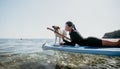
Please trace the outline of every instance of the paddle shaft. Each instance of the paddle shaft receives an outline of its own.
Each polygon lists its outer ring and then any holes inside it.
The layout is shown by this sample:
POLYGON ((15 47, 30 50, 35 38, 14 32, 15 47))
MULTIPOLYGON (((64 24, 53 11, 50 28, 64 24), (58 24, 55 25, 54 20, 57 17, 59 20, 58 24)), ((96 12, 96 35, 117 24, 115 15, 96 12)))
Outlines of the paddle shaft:
POLYGON ((67 37, 62 34, 61 34, 58 32, 52 29, 47 27, 47 29, 52 31, 57 34, 61 36, 64 36, 66 39, 71 40, 71 39, 67 37))

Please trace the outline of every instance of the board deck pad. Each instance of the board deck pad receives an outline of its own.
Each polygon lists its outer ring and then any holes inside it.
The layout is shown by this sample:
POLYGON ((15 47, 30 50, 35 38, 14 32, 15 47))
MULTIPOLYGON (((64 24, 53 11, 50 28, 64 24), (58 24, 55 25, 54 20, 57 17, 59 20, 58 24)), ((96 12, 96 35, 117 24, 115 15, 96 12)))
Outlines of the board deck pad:
POLYGON ((87 46, 77 46, 73 47, 71 46, 67 46, 53 45, 45 44, 41 47, 45 50, 55 50, 69 52, 80 53, 93 54, 102 55, 115 56, 120 56, 120 48, 114 47, 100 47, 96 46, 98 47, 93 46, 95 47, 87 46))

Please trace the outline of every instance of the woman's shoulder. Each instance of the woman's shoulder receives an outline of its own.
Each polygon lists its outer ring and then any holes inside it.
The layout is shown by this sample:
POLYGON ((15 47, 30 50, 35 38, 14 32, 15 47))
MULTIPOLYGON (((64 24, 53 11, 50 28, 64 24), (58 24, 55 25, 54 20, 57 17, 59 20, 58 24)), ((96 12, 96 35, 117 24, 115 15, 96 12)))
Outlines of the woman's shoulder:
POLYGON ((73 33, 78 33, 78 31, 76 30, 72 30, 73 33))
POLYGON ((77 30, 72 30, 70 34, 79 34, 77 30))

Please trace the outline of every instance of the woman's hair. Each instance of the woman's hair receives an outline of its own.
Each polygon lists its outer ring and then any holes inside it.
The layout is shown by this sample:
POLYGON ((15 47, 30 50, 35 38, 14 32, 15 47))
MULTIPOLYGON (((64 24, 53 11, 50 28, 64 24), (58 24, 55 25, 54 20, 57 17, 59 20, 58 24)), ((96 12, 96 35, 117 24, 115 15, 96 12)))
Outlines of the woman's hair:
POLYGON ((73 28, 73 30, 76 30, 76 28, 74 24, 70 21, 67 21, 66 23, 68 26, 73 28))

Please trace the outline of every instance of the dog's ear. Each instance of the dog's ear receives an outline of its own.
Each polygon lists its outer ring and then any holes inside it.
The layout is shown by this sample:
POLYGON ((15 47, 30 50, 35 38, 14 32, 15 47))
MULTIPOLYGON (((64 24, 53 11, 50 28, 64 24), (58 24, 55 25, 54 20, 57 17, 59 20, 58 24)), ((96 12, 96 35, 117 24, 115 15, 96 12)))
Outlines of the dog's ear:
POLYGON ((61 28, 58 26, 52 26, 52 28, 59 29, 61 28))
POLYGON ((52 26, 53 29, 55 26, 52 26))
POLYGON ((59 29, 60 29, 59 25, 58 28, 59 29))

